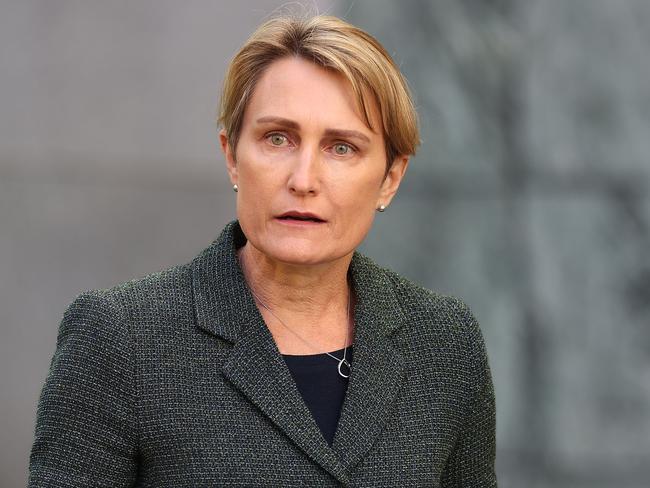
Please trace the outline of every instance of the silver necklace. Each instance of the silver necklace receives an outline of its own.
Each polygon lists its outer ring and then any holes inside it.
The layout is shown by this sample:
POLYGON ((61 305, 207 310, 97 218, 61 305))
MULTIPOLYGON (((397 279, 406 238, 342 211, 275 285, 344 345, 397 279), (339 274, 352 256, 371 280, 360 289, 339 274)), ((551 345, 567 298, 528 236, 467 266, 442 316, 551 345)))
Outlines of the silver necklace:
MULTIPOLYGON (((350 376, 351 368, 350 362, 346 359, 347 345, 347 338, 346 340, 344 350, 343 358, 339 358, 328 352, 324 353, 338 362, 338 374, 342 377, 347 379, 350 376)), ((273 312, 257 295, 249 286, 251 292, 259 304, 263 307, 275 318, 290 332, 296 336, 301 341, 312 349, 317 350, 313 345, 308 342, 290 327, 286 325, 284 321, 273 312)), ((349 333, 350 311, 350 300, 351 292, 350 290, 348 297, 347 317, 348 325, 348 335, 349 333)))

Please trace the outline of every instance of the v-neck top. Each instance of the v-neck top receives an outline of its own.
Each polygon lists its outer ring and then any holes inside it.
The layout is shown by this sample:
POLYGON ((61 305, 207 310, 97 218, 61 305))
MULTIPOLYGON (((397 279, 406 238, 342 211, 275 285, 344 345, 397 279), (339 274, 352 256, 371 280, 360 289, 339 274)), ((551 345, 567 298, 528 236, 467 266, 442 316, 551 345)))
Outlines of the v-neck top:
MULTIPOLYGON (((337 361, 325 353, 312 355, 282 355, 304 400, 328 444, 332 445, 348 383, 348 379, 344 378, 339 374, 337 361)), ((348 346, 346 353, 346 359, 351 365, 352 361, 352 346, 348 346)), ((344 349, 329 352, 339 359, 343 358, 344 349)), ((349 370, 343 369, 344 374, 349 374, 349 370)))

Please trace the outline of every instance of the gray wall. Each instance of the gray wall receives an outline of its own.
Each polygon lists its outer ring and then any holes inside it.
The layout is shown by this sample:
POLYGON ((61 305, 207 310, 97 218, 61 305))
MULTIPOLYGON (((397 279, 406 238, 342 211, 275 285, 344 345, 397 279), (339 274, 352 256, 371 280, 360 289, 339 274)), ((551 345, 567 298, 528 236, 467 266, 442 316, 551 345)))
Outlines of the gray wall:
POLYGON ((0 487, 24 487, 37 399, 54 351, 58 324, 67 305, 81 290, 104 287, 189 260, 212 241, 226 222, 235 217, 234 200, 219 151, 214 120, 220 85, 228 61, 254 28, 283 2, 270 0, 234 2, 202 0, 91 0, 0 0, 0 211, 0 392, 0 487))
POLYGON ((480 320, 488 345, 497 395, 498 465, 501 487, 647 487, 650 474, 650 118, 650 2, 629 0, 528 0, 358 1, 350 11, 350 19, 377 35, 396 56, 417 94, 423 129, 423 142, 397 202, 379 223, 365 249, 399 271, 432 288, 463 296, 480 320))
MULTIPOLYGON (((416 94, 423 127, 423 145, 393 206, 380 217, 364 248, 376 260, 433 289, 465 298, 483 325, 494 375, 498 410, 498 467, 502 487, 639 487, 647 485, 650 456, 650 202, 650 33, 650 3, 640 0, 577 0, 407 1, 316 2, 317 7, 343 14, 381 39, 401 64, 416 94)), ((214 119, 218 90, 228 59, 256 25, 283 1, 220 2, 205 0, 74 1, 0 0, 0 318, 0 436, 0 486, 24 486, 36 404, 54 348, 58 323, 65 307, 81 290, 106 286, 192 259, 234 215, 233 199, 218 151, 214 119)))

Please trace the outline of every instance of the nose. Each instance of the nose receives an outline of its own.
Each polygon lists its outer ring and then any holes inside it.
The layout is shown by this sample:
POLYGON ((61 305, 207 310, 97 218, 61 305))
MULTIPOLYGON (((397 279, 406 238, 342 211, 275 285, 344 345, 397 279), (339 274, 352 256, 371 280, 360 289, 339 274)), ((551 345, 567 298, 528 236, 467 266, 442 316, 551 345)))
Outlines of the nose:
POLYGON ((318 148, 307 147, 306 145, 296 154, 296 158, 291 167, 291 172, 287 182, 289 191, 294 194, 303 196, 310 195, 315 195, 319 192, 321 181, 320 152, 318 148))

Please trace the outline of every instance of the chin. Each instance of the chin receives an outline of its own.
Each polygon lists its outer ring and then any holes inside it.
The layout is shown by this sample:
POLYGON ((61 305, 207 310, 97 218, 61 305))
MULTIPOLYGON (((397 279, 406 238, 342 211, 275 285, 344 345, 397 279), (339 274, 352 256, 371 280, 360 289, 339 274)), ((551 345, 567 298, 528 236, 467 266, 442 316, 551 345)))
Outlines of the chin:
MULTIPOLYGON (((338 239, 324 233, 317 233, 320 235, 298 235, 285 231, 279 232, 275 228, 270 233, 268 228, 261 232, 256 232, 254 227, 248 238, 251 245, 268 259, 288 265, 305 266, 319 265, 333 262, 350 255, 354 250, 338 239)), ((246 229, 242 228, 246 235, 246 229)))
POLYGON ((322 242, 315 243, 309 240, 299 239, 281 239, 257 248, 271 259, 289 265, 307 266, 324 264, 330 262, 335 261, 349 253, 340 250, 324 247, 322 242))
POLYGON ((316 246, 309 246, 299 245, 295 246, 289 245, 270 246, 267 256, 275 260, 286 264, 297 265, 317 265, 333 260, 323 249, 317 249, 316 246))

